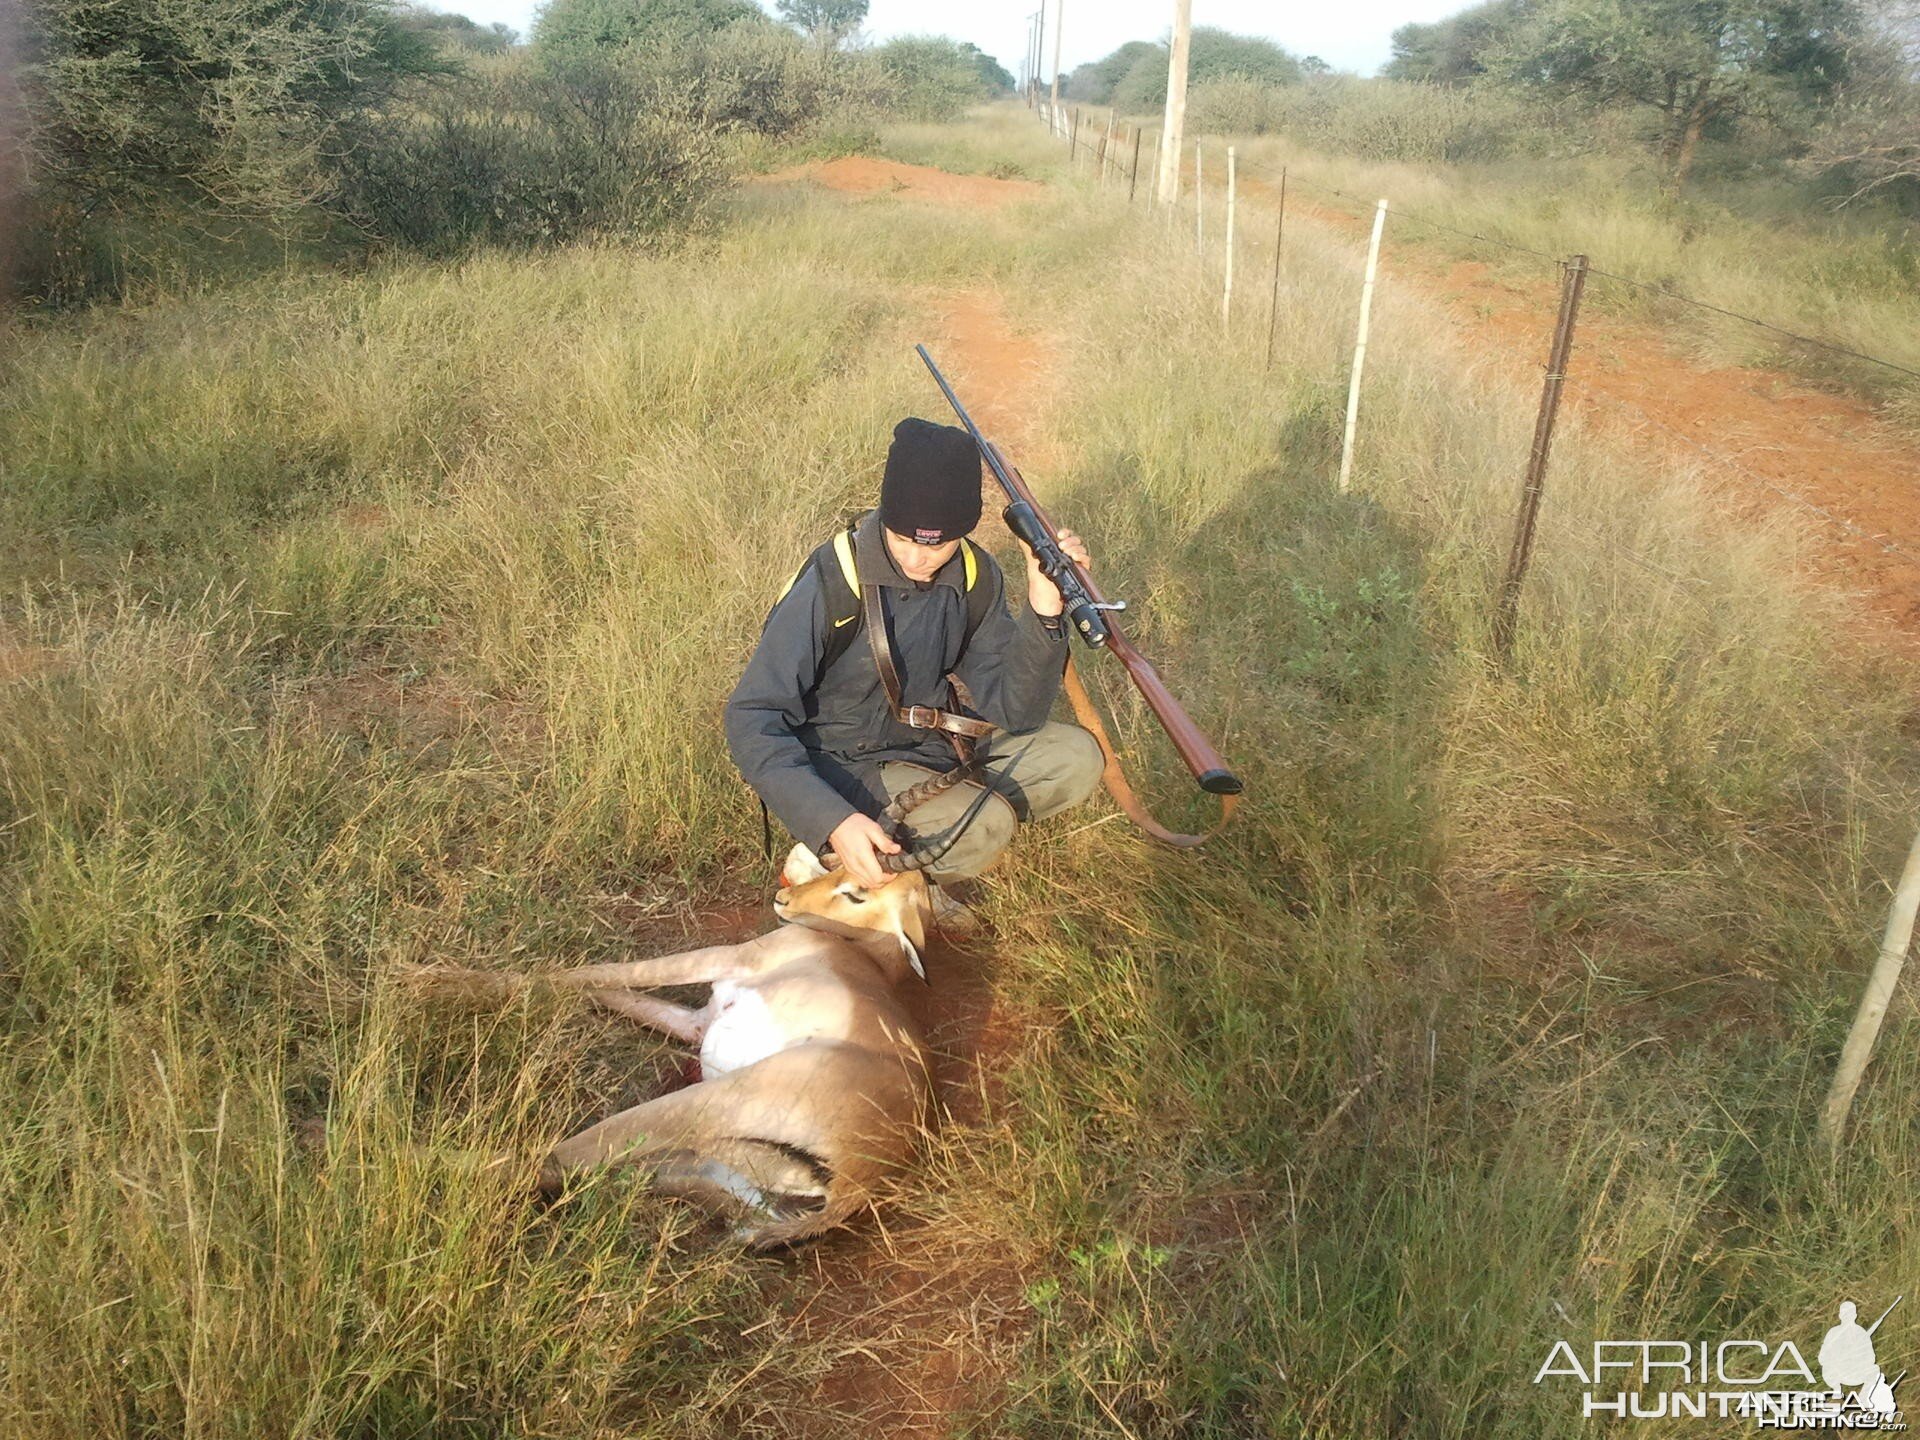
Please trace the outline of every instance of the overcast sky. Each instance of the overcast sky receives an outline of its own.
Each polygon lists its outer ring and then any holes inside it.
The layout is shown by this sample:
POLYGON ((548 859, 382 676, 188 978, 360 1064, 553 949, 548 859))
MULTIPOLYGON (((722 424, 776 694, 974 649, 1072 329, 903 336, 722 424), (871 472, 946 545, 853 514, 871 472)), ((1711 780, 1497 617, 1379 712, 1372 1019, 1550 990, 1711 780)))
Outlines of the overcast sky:
MULTIPOLYGON (((1464 8, 1472 0, 1348 0, 1335 4, 1280 5, 1260 0, 1193 0, 1193 23, 1271 38, 1296 55, 1316 54, 1337 68, 1371 75, 1389 56, 1391 31, 1410 21, 1430 21, 1464 8)), ((1017 74, 1031 14, 1040 0, 975 0, 962 4, 934 4, 921 0, 872 0, 865 34, 876 41, 911 33, 943 34, 974 43, 1017 74)), ((1171 26, 1172 0, 1047 0, 1049 33, 1046 59, 1052 61, 1051 29, 1060 4, 1066 4, 1061 64, 1064 70, 1101 57, 1131 39, 1161 39, 1171 26)), ((526 35, 538 0, 429 0, 434 8, 459 11, 484 24, 503 22, 526 35)), ((773 9, 773 0, 762 0, 763 8, 773 9)))

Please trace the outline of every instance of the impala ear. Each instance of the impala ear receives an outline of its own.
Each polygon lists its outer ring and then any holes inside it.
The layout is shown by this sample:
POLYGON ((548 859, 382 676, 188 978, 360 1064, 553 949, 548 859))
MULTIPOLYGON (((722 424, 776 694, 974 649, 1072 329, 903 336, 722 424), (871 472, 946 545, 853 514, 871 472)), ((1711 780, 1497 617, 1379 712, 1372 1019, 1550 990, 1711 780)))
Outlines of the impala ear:
POLYGON ((931 904, 924 876, 914 872, 896 879, 895 884, 907 888, 909 898, 901 915, 898 933, 903 950, 910 966, 923 982, 928 980, 921 958, 921 952, 926 943, 926 924, 931 904))
POLYGON ((903 929, 899 937, 906 960, 917 977, 924 983, 930 983, 922 960, 919 948, 903 929))
POLYGON ((782 879, 788 885, 799 885, 826 875, 828 871, 817 855, 808 847, 803 844, 795 844, 783 864, 782 879))

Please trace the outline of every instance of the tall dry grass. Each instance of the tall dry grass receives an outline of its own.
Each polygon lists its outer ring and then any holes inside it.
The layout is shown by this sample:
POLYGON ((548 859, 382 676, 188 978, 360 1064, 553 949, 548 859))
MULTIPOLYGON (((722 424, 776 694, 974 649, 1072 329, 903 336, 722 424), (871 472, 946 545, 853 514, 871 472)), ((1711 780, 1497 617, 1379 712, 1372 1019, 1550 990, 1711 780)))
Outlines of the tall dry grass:
MULTIPOLYGON (((1856 618, 1798 578, 1794 534, 1725 523, 1683 468, 1658 469, 1575 427, 1561 442, 1514 673, 1488 669, 1484 629, 1531 405, 1501 356, 1467 356, 1391 286, 1381 297, 1353 492, 1333 487, 1355 258, 1306 235, 1291 241, 1272 373, 1257 324, 1220 336, 1215 279, 1120 197, 1065 176, 1039 127, 1003 114, 911 143, 972 171, 1007 162, 1056 182, 1031 204, 992 212, 752 189, 719 234, 672 252, 600 248, 264 283, 32 331, 8 363, 0 427, 8 565, 0 707, 0 876, 6 1138, 0 1141, 0 1430, 38 1435, 830 1434, 815 1382, 843 1357, 830 1340, 782 1342, 811 1291, 804 1267, 710 1252, 682 1213, 616 1176, 547 1212, 528 1199, 531 1165, 557 1134, 659 1084, 660 1050, 617 1023, 542 1004, 464 1012, 395 988, 397 962, 439 957, 517 969, 677 948, 690 905, 758 888, 756 816, 718 741, 718 708, 780 583, 840 510, 871 495, 890 421, 938 409, 910 355, 942 293, 985 287, 1053 346, 1060 389, 1034 394, 1059 464, 1029 478, 1090 540, 1148 647, 1251 783, 1243 821, 1200 856, 1173 856, 1092 815, 1026 836, 989 897, 1016 1034, 984 1123, 952 1134, 901 1202, 912 1216, 984 1237, 1021 1269, 1025 1348, 971 1423, 979 1435, 1534 1435, 1572 1430, 1578 1398, 1529 1381, 1553 1338, 1780 1332, 1813 1344, 1837 1294, 1891 1297, 1915 1268, 1912 1009, 1892 1017, 1847 1150, 1831 1166, 1810 1150, 1811 1120, 1920 791, 1903 733, 1911 668, 1835 642, 1856 618)), ((1120 731, 1173 814, 1189 796, 1138 707, 1103 673, 1120 731)))

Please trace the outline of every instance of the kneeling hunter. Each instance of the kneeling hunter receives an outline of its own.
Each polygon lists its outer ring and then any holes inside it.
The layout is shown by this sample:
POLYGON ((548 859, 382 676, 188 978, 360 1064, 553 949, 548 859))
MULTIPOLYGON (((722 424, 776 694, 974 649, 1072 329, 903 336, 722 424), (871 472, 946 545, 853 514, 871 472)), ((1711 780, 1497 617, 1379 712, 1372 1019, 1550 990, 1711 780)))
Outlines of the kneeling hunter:
MULTIPOLYGON (((961 429, 910 417, 897 424, 888 454, 878 507, 814 551, 769 613, 761 639, 726 706, 725 727, 731 753, 750 785, 795 837, 818 852, 831 848, 857 883, 876 889, 890 880, 877 857, 902 851, 878 816, 900 792, 959 765, 966 738, 976 740, 975 775, 911 811, 912 829, 923 844, 946 847, 929 869, 936 919, 966 917, 944 888, 977 875, 1001 855, 1021 822, 1044 818, 1086 799, 1101 780, 1102 750, 1086 729, 1046 719, 1059 690, 1067 652, 1062 596, 1026 546, 1026 602, 1009 613, 1002 571, 990 555, 966 538, 981 518, 982 465, 976 443, 961 429), (965 819, 984 786, 991 792, 969 821, 965 819)), ((1079 537, 1062 529, 1060 548, 1083 567, 1091 562, 1079 537)))

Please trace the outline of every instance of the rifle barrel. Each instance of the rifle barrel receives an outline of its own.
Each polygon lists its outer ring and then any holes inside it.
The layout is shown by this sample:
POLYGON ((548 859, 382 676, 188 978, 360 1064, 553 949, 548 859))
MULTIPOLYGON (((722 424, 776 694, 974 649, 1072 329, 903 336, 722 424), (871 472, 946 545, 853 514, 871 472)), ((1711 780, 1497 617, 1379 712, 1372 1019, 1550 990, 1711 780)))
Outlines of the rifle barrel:
POLYGON ((1203 791, 1223 795, 1239 795, 1245 787, 1160 678, 1156 670, 1110 619, 1111 606, 1093 578, 1059 549, 1052 520, 1041 509, 1020 474, 983 435, 925 347, 915 345, 919 355, 1010 501, 1006 514, 1011 528, 1034 549, 1044 572, 1055 581, 1078 631, 1090 646, 1108 648, 1118 657, 1203 791))
POLYGON ((1904 1298, 1903 1293, 1883 1311, 1871 1326, 1867 1327, 1867 1333, 1870 1337, 1879 1327, 1891 1312, 1904 1298))

